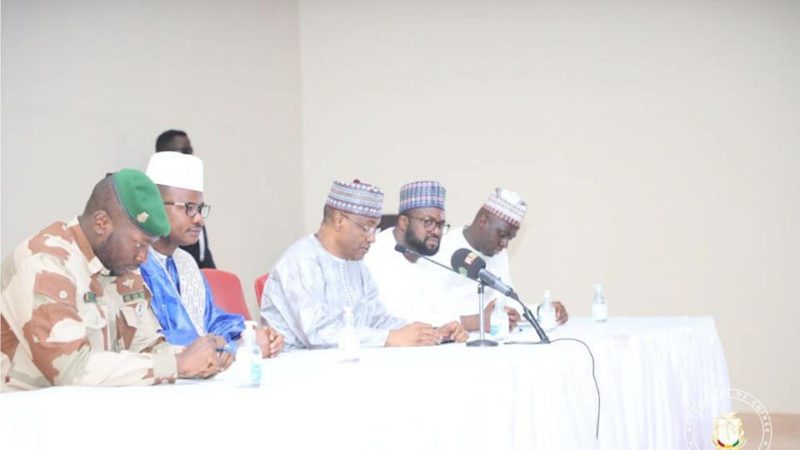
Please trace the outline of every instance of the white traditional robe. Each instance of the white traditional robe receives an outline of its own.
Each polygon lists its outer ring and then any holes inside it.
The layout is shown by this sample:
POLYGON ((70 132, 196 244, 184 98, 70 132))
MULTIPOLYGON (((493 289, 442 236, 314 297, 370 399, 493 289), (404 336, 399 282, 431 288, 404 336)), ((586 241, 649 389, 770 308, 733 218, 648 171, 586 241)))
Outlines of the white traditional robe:
POLYGON ((344 260, 329 253, 313 234, 299 240, 286 250, 270 273, 262 295, 261 315, 271 326, 284 335, 286 349, 335 347, 338 343, 339 335, 344 325, 343 314, 345 306, 352 306, 355 319, 355 324, 362 346, 384 346, 390 331, 406 325, 406 321, 388 314, 378 295, 378 288, 364 262, 344 260))
MULTIPOLYGON (((511 277, 509 260, 507 250, 502 250, 491 257, 484 255, 472 247, 467 241, 463 234, 465 227, 455 227, 442 237, 439 252, 432 258, 441 263, 450 266, 452 254, 463 247, 476 253, 486 261, 486 270, 501 278, 507 284, 514 287, 513 281, 511 277)), ((450 277, 447 285, 444 290, 445 296, 442 300, 444 305, 453 308, 449 313, 461 315, 473 315, 479 313, 477 288, 477 283, 465 277, 450 277)), ((485 305, 492 300, 501 297, 502 294, 486 286, 485 291, 485 305)), ((521 310, 519 306, 514 300, 506 299, 506 305, 521 310)))
POLYGON ((405 256, 394 249, 397 243, 393 233, 396 228, 390 228, 379 233, 374 244, 364 259, 378 286, 379 296, 390 314, 400 317, 408 321, 420 321, 435 325, 459 320, 459 315, 444 304, 444 290, 453 275, 420 257, 416 262, 409 261, 405 256))

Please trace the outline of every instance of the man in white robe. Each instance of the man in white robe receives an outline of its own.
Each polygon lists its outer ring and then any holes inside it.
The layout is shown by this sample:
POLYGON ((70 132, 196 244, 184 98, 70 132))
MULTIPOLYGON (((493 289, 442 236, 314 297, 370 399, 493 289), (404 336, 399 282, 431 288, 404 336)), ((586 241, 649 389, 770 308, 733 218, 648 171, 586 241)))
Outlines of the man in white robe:
MULTIPOLYGON (((527 204, 515 193, 503 188, 497 188, 489 196, 478 212, 470 225, 452 229, 443 237, 440 248, 434 259, 450 267, 452 255, 458 250, 464 248, 477 253, 486 263, 486 270, 501 278, 503 282, 513 287, 507 248, 511 240, 515 238, 527 211, 527 204)), ((445 302, 455 309, 451 312, 464 316, 477 315, 477 290, 475 282, 464 277, 452 277, 445 289, 448 298, 445 302)), ((568 320, 568 314, 562 302, 554 301, 557 323, 562 324, 568 320)), ((484 290, 487 302, 495 300, 502 294, 488 287, 484 290)), ((514 301, 508 300, 507 306, 518 308, 514 301)))
POLYGON ((443 290, 450 278, 456 275, 410 252, 401 253, 395 249, 397 244, 425 256, 433 256, 438 250, 441 237, 448 229, 445 218, 445 188, 438 181, 415 181, 403 185, 400 191, 399 214, 396 226, 384 230, 377 235, 375 243, 364 259, 378 286, 379 294, 389 313, 408 320, 420 320, 435 324, 459 319, 459 315, 450 312, 454 309, 446 307, 441 300, 445 298, 443 290))
MULTIPOLYGON (((469 310, 465 309, 461 298, 448 294, 447 290, 453 285, 469 284, 476 292, 477 284, 410 252, 400 253, 394 248, 398 244, 428 258, 439 254, 440 240, 449 228, 445 218, 445 188, 438 181, 414 181, 401 186, 397 225, 382 232, 377 236, 375 246, 364 259, 378 284, 380 296, 390 313, 408 319, 414 318, 435 323, 442 321, 458 320, 469 331, 477 331, 479 319, 474 307, 469 310)), ((507 307, 512 328, 520 319, 516 310, 507 307)), ((495 304, 490 302, 486 306, 485 323, 486 330, 495 304)), ((471 305, 478 305, 473 296, 471 305)), ((445 266, 450 267, 449 261, 445 266)))

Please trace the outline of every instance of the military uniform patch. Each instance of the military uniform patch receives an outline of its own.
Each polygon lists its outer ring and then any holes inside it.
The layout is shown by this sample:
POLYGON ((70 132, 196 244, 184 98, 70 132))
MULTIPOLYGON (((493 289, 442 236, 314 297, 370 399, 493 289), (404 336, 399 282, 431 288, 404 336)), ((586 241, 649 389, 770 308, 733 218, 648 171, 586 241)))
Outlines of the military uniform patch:
POLYGON ((123 302, 127 303, 146 298, 145 291, 138 291, 140 292, 136 292, 128 294, 122 296, 123 298, 123 302))

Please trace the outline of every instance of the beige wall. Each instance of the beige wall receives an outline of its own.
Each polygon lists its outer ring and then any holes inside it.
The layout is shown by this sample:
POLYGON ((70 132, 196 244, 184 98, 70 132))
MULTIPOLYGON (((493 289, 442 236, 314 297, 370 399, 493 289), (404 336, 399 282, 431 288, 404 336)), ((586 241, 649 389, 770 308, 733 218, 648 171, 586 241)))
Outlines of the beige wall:
POLYGON ((300 8, 303 91, 303 157, 305 224, 310 229, 318 223, 322 201, 331 180, 359 178, 378 184, 388 193, 387 210, 396 209, 398 186, 413 179, 436 178, 449 186, 448 217, 452 223, 467 223, 492 188, 500 184, 519 191, 531 206, 524 228, 510 249, 517 288, 529 302, 538 301, 543 289, 552 289, 578 317, 590 314, 591 284, 605 283, 612 315, 714 315, 724 345, 734 387, 752 392, 772 411, 800 412, 800 393, 796 380, 800 369, 797 289, 800 272, 800 113, 800 2, 576 2, 559 0, 547 2, 470 1, 340 2, 304 1, 300 8))
POLYGON ((388 193, 387 210, 396 209, 398 186, 411 179, 438 178, 449 186, 448 213, 452 223, 466 223, 492 188, 500 184, 519 191, 532 205, 525 226, 510 248, 518 290, 532 303, 548 287, 578 316, 588 314, 592 283, 605 283, 612 315, 713 314, 724 344, 734 386, 755 394, 771 411, 800 412, 798 330, 792 325, 800 310, 794 294, 800 267, 799 205, 800 5, 794 2, 570 2, 300 1, 291 1, 57 2, 6 0, 2 4, 2 252, 51 221, 77 214, 97 177, 124 166, 144 167, 158 133, 169 126, 188 130, 207 167, 207 200, 215 206, 208 226, 213 250, 220 266, 238 272, 252 301, 251 280, 269 268, 285 247, 318 224, 322 204, 331 180, 357 177, 380 185, 388 193))
POLYGON ((206 201, 214 206, 207 224, 212 251, 219 267, 239 273, 249 300, 255 300, 251 281, 268 269, 301 225, 300 107, 299 40, 296 1, 238 1, 234 7, 224 2, 186 0, 169 2, 3 1, 2 10, 2 253, 7 254, 15 244, 52 221, 79 214, 94 183, 107 172, 127 166, 143 169, 154 148, 155 137, 166 128, 186 129, 206 167, 206 201))

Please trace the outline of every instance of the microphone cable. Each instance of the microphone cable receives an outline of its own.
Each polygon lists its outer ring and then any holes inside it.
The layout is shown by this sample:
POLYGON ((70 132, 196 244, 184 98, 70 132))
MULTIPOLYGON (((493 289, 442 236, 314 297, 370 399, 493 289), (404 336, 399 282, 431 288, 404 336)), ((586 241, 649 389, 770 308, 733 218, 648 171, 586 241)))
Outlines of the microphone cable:
MULTIPOLYGON (((596 428, 595 433, 595 439, 599 440, 600 411, 601 401, 599 386, 596 376, 596 369, 595 358, 589 346, 583 341, 576 338, 567 337, 563 338, 558 338, 550 340, 550 343, 554 343, 560 341, 572 341, 580 343, 588 352, 591 360, 592 366, 591 372, 597 396, 596 428)), ((528 343, 522 342, 513 342, 508 342, 504 345, 515 344, 519 344, 540 345, 545 343, 541 341, 528 343)))

